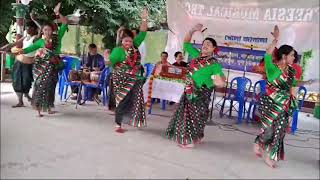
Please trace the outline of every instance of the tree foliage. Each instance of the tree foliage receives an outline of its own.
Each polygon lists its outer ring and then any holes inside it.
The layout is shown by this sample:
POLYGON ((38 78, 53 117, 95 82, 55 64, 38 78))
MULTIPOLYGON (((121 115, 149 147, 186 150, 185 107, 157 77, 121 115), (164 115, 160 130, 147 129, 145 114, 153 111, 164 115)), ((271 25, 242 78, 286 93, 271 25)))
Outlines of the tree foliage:
MULTIPOLYGON (((91 31, 94 33, 98 33, 104 35, 104 40, 106 47, 110 48, 114 46, 116 33, 119 26, 123 25, 129 28, 138 28, 141 21, 140 16, 144 7, 148 7, 149 11, 149 21, 153 26, 153 28, 159 28, 161 23, 166 22, 166 0, 62 0, 61 12, 63 15, 72 14, 75 9, 80 9, 85 12, 84 17, 80 22, 81 25, 91 26, 91 31)), ((53 7, 60 1, 54 0, 33 0, 30 4, 30 9, 36 12, 40 21, 49 21, 53 20, 53 7)), ((1 18, 0 31, 1 35, 5 34, 10 24, 11 20, 14 20, 11 8, 12 0, 1 0, 1 13, 0 11, 1 18)))

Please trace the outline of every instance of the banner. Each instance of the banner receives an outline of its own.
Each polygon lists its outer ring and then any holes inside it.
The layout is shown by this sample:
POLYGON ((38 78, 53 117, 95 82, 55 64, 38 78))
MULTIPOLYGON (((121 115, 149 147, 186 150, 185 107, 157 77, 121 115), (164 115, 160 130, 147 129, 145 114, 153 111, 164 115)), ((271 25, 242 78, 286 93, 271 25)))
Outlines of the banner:
MULTIPOLYGON (((225 68, 229 68, 234 70, 250 72, 253 72, 253 67, 259 64, 263 57, 264 58, 265 51, 257 50, 246 49, 229 47, 222 46, 218 46, 219 52, 219 61, 222 65, 225 68)), ((194 47, 198 49, 201 49, 202 44, 193 44, 193 48, 194 47)), ((191 61, 191 57, 189 55, 188 60, 189 63, 191 61)))
MULTIPOLYGON (((270 1, 256 0, 177 0, 167 1, 168 25, 170 30, 168 33, 168 38, 166 50, 171 57, 176 51, 182 51, 184 35, 197 23, 203 24, 206 29, 203 33, 197 32, 193 34, 192 43, 201 45, 204 37, 211 37, 215 39, 220 47, 220 51, 225 54, 231 53, 239 55, 233 55, 232 62, 242 62, 237 64, 241 67, 243 64, 241 59, 245 54, 249 54, 253 56, 247 63, 256 63, 273 39, 271 32, 274 26, 278 24, 280 31, 280 37, 278 45, 286 44, 291 45, 302 55, 306 52, 312 51, 312 57, 305 62, 304 80, 319 78, 319 0, 274 0, 270 1)), ((319 91, 319 82, 307 87, 308 90, 319 91)), ((240 69, 239 67, 233 67, 240 69)))

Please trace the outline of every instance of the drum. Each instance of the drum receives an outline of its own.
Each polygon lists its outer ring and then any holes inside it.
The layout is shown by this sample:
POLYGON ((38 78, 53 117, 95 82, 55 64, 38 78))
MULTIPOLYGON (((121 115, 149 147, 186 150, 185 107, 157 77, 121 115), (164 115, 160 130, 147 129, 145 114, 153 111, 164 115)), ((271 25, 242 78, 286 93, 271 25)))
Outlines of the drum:
POLYGON ((99 82, 100 77, 101 75, 101 71, 94 71, 90 73, 90 80, 93 82, 99 82))
POLYGON ((69 75, 69 81, 80 81, 80 77, 78 71, 74 70, 70 70, 69 75))
POLYGON ((84 69, 81 74, 81 80, 84 81, 88 81, 86 82, 90 81, 90 71, 84 69))

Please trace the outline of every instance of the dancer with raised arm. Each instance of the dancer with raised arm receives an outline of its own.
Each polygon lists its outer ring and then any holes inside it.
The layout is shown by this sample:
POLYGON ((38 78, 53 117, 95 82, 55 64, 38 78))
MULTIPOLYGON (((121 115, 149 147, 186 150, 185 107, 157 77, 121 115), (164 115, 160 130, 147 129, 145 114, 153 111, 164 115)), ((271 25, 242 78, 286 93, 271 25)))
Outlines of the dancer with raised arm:
POLYGON ((21 49, 16 48, 11 50, 13 53, 22 54, 27 54, 36 51, 35 61, 33 69, 34 81, 35 79, 32 100, 32 105, 37 111, 39 117, 42 117, 41 111, 48 111, 49 115, 55 113, 51 109, 54 102, 54 95, 52 90, 55 86, 54 82, 56 82, 56 70, 63 68, 63 63, 60 59, 59 55, 61 52, 61 41, 67 29, 67 19, 59 13, 60 6, 60 2, 54 9, 55 14, 61 18, 59 20, 62 24, 59 29, 57 37, 53 35, 53 31, 52 24, 48 23, 44 25, 42 30, 43 36, 33 44, 28 47, 21 49))
POLYGON ((213 57, 215 49, 218 45, 214 39, 207 37, 203 42, 201 51, 198 50, 192 47, 191 40, 193 33, 197 31, 201 32, 203 25, 198 24, 186 34, 184 41, 184 48, 193 59, 189 65, 186 81, 186 86, 178 107, 177 108, 172 118, 166 131, 167 138, 176 141, 181 148, 189 148, 194 146, 194 144, 200 143, 204 136, 204 130, 207 119, 208 119, 210 98, 214 86, 223 87, 225 82, 225 78, 222 70, 222 66, 213 57))
POLYGON ((282 45, 277 52, 276 63, 272 63, 272 53, 276 46, 280 34, 278 26, 275 26, 273 33, 274 39, 268 48, 264 58, 265 60, 265 68, 268 84, 267 89, 267 93, 261 97, 258 108, 261 125, 261 133, 255 138, 254 151, 257 157, 262 157, 264 151, 266 155, 265 159, 265 163, 275 169, 275 162, 279 160, 284 160, 284 139, 289 118, 297 106, 295 96, 291 94, 291 90, 294 86, 298 86, 305 83, 310 83, 313 81, 297 81, 295 78, 296 72, 292 64, 295 58, 295 51, 292 46, 286 45, 282 45))
POLYGON ((143 70, 140 59, 140 53, 138 49, 139 45, 142 43, 146 36, 148 12, 145 8, 142 14, 142 22, 140 28, 140 32, 134 39, 132 31, 128 29, 124 29, 121 38, 121 46, 114 48, 111 53, 109 58, 113 66, 112 79, 113 87, 113 91, 115 98, 116 103, 115 116, 116 128, 116 132, 122 133, 125 131, 122 127, 123 122, 127 123, 135 127, 141 127, 146 126, 146 119, 145 112, 144 99, 142 87, 144 83, 143 70))
MULTIPOLYGON (((17 104, 12 106, 14 108, 20 107, 24 107, 23 96, 23 95, 29 100, 27 101, 31 101, 31 97, 29 96, 29 92, 32 86, 33 79, 32 68, 34 61, 35 51, 30 53, 17 55, 15 59, 17 59, 16 60, 13 67, 12 76, 12 84, 13 88, 16 93, 18 98, 18 102, 17 104)), ((23 42, 23 48, 32 45, 39 37, 41 32, 40 29, 41 27, 38 29, 36 21, 33 18, 32 14, 30 14, 32 21, 27 21, 26 26, 26 35, 14 43, 3 46, 0 50, 5 50, 5 51, 9 50, 14 46, 19 43, 23 42)))

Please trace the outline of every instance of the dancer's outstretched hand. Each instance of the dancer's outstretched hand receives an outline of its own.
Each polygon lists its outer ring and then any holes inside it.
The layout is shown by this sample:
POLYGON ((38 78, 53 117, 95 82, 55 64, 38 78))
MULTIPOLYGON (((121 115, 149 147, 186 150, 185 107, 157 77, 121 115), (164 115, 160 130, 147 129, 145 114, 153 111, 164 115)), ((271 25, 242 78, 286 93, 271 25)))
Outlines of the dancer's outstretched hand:
POLYGON ((21 54, 22 54, 23 50, 24 49, 20 48, 13 47, 11 50, 12 54, 16 55, 21 54))
POLYGON ((215 75, 211 76, 211 77, 214 83, 214 86, 220 88, 224 86, 225 85, 225 81, 224 78, 221 77, 217 75, 215 75))
POLYGON ((280 35, 279 27, 276 25, 275 24, 273 32, 270 33, 273 35, 274 39, 278 40, 278 39, 280 35))
POLYGON ((195 25, 192 29, 192 31, 202 31, 203 25, 199 23, 195 25))
POLYGON ((32 20, 34 21, 36 17, 34 13, 32 12, 29 14, 31 19, 32 20))
POLYGON ((60 2, 55 6, 54 11, 54 12, 57 16, 60 12, 61 2, 60 2))
POLYGON ((142 20, 147 20, 148 19, 148 15, 149 15, 147 7, 146 6, 143 10, 141 17, 142 20))

